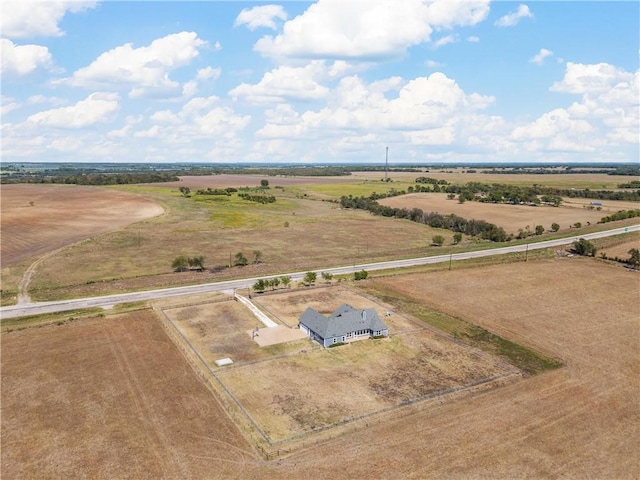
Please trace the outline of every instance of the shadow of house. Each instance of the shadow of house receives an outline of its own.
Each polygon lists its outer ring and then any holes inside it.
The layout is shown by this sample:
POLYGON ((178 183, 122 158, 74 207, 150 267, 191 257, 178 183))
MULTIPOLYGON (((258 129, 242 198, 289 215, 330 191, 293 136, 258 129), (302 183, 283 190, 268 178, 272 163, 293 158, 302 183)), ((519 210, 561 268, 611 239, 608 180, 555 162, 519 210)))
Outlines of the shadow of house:
POLYGON ((363 310, 354 308, 344 303, 330 316, 326 317, 310 307, 306 309, 299 320, 299 328, 305 332, 311 339, 317 341, 325 347, 367 337, 388 336, 388 328, 382 321, 374 308, 363 310))

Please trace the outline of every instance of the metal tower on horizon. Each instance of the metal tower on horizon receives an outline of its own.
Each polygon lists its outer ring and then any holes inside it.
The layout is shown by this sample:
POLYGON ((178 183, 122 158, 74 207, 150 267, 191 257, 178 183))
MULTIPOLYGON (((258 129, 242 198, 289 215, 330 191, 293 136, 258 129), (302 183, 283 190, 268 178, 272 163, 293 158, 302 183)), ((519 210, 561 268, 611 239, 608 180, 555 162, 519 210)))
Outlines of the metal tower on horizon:
POLYGON ((387 181, 388 179, 388 154, 389 148, 387 145, 386 150, 386 154, 385 171, 385 175, 384 180, 387 181))

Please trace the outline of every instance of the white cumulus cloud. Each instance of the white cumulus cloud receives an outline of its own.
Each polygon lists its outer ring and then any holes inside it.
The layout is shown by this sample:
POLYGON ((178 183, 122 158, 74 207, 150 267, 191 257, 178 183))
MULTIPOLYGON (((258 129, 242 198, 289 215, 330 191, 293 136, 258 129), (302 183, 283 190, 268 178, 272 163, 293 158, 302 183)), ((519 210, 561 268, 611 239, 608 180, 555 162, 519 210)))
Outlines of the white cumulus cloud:
POLYGON ((640 102, 640 72, 631 73, 609 64, 588 64, 568 63, 562 80, 554 83, 549 90, 579 95, 580 99, 572 103, 567 109, 558 108, 544 114, 531 123, 517 127, 513 131, 511 137, 514 141, 523 142, 536 151, 601 152, 604 156, 609 148, 614 150, 622 144, 638 145, 640 141, 640 119, 638 115, 638 106, 640 102))
POLYGON ((523 18, 532 18, 533 16, 529 9, 527 5, 521 4, 517 11, 508 14, 498 19, 495 23, 496 26, 503 27, 510 27, 514 26, 523 18))
POLYGON ((235 142, 239 133, 246 127, 250 120, 250 115, 239 115, 230 107, 223 104, 217 96, 192 98, 177 111, 161 110, 154 113, 148 118, 152 124, 140 125, 140 129, 133 133, 135 138, 156 139, 159 143, 155 146, 163 146, 172 150, 176 148, 191 148, 195 146, 195 142, 203 142, 229 145, 235 142))
POLYGON ((0 115, 3 116, 14 110, 20 108, 20 104, 13 99, 13 98, 1 95, 0 111, 0 115))
POLYGON ((553 51, 543 48, 540 51, 529 60, 530 62, 538 65, 542 65, 547 57, 549 57, 553 55, 553 51))
POLYGON ((316 58, 366 59, 396 57, 403 55, 408 47, 429 41, 433 28, 451 28, 456 25, 473 25, 485 19, 489 9, 489 2, 484 0, 455 1, 449 0, 438 0, 428 3, 418 0, 404 0, 400 2, 392 0, 319 0, 300 15, 285 23, 281 35, 263 37, 255 44, 254 49, 264 55, 277 57, 316 58))
POLYGON ((57 0, 38 1, 32 0, 10 0, 2 2, 2 14, 0 18, 0 30, 4 37, 17 39, 21 38, 44 37, 55 37, 65 35, 58 25, 67 12, 77 13, 95 7, 98 2, 92 1, 69 0, 65 1, 57 0))
POLYGON ((265 138, 353 138, 358 138, 364 135, 389 136, 396 132, 405 132, 409 141, 417 145, 453 143, 460 120, 492 104, 494 98, 473 94, 466 94, 455 81, 438 72, 426 77, 419 77, 405 82, 399 76, 367 84, 358 76, 344 77, 331 92, 329 104, 317 111, 309 110, 298 114, 289 106, 280 106, 270 112, 265 125, 256 135, 265 138), (398 93, 387 99, 384 93, 391 90, 398 93))
POLYGON ((1 73, 4 75, 11 75, 22 76, 30 74, 39 69, 51 69, 53 65, 52 57, 47 47, 36 45, 16 45, 10 40, 3 38, 0 39, 1 55, 1 73))
POLYGON ((181 94, 181 89, 179 83, 169 78, 169 73, 178 68, 189 64, 193 59, 199 55, 199 48, 204 46, 208 43, 202 40, 193 32, 180 32, 154 40, 151 45, 135 48, 130 43, 117 47, 102 54, 89 65, 74 72, 73 76, 63 82, 76 86, 94 88, 99 87, 124 88, 131 88, 129 95, 133 98, 144 96, 160 95, 167 96, 181 94))
POLYGON ((243 9, 235 20, 234 26, 245 25, 251 30, 254 30, 261 27, 272 28, 270 29, 277 30, 277 25, 275 19, 283 20, 287 20, 288 16, 283 7, 278 5, 265 5, 243 9))
POLYGON ((118 94, 97 92, 90 95, 85 99, 80 101, 73 105, 39 112, 28 117, 27 124, 33 125, 65 129, 79 129, 87 127, 110 120, 119 109, 119 98, 118 94))
POLYGON ((254 85, 243 83, 231 90, 228 94, 235 99, 242 98, 251 103, 277 103, 288 99, 305 100, 315 100, 324 98, 329 94, 329 89, 319 83, 317 79, 325 75, 325 69, 324 62, 318 61, 313 61, 303 67, 297 67, 281 66, 264 74, 260 82, 254 85))
POLYGON ((566 109, 556 109, 552 111, 544 114, 535 121, 525 126, 516 128, 512 135, 515 140, 530 139, 551 138, 556 136, 560 133, 565 133, 573 136, 578 135, 583 135, 594 130, 585 120, 572 118, 566 109))
POLYGON ((559 82, 555 82, 551 88, 551 91, 555 91, 578 94, 590 93, 605 92, 620 83, 627 83, 633 81, 633 74, 620 69, 610 64, 605 63, 593 64, 584 64, 568 62, 563 80, 559 82))

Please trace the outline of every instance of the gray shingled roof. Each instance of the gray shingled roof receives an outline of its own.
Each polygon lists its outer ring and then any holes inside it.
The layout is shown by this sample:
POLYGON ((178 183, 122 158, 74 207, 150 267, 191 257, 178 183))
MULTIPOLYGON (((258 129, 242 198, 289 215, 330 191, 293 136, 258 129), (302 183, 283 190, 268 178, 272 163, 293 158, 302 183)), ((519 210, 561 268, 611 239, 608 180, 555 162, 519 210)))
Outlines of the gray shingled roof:
POLYGON ((356 309, 346 304, 342 304, 331 316, 326 317, 316 311, 309 306, 300 318, 299 322, 319 335, 323 338, 328 338, 346 335, 347 333, 359 330, 371 330, 375 331, 387 329, 374 308, 370 308, 365 310, 356 309))

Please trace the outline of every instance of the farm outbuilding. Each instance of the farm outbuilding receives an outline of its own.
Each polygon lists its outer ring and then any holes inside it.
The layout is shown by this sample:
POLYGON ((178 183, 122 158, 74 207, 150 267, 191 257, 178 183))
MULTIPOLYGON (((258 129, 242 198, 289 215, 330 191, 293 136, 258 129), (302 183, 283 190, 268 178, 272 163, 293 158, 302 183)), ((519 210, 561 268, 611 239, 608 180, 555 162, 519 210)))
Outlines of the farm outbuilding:
POLYGON ((305 332, 311 339, 317 341, 325 347, 365 337, 388 336, 388 328, 382 321, 374 308, 364 309, 357 309, 346 304, 342 304, 331 316, 326 317, 309 306, 299 319, 299 328, 305 332))

